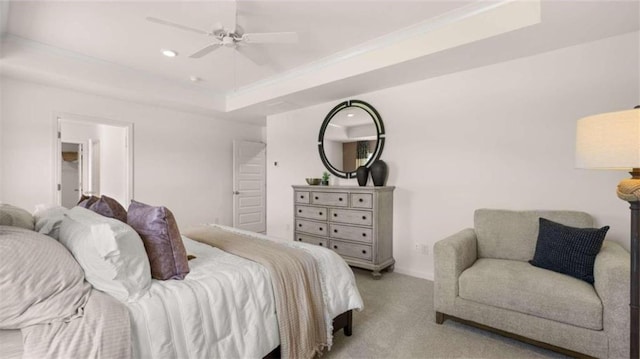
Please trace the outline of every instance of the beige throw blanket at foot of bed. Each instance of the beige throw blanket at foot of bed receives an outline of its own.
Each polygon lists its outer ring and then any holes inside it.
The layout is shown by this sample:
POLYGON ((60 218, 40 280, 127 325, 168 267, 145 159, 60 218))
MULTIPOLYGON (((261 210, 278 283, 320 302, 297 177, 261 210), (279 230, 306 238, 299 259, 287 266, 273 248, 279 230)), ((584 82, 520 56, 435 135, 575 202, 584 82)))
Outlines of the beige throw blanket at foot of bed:
POLYGON ((284 246, 274 242, 250 237, 209 226, 201 226, 182 233, 188 238, 219 248, 224 251, 256 262, 264 266, 270 272, 275 299, 281 347, 281 358, 311 358, 327 346, 328 340, 326 330, 326 325, 323 313, 323 297, 317 267, 313 257, 301 250, 284 246))

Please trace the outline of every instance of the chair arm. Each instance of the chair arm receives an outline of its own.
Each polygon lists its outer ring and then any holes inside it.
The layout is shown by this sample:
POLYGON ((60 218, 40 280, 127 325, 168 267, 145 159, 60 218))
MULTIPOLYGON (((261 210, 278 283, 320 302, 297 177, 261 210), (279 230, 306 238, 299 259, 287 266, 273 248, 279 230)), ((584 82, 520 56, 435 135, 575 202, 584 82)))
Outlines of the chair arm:
POLYGON ((609 339, 609 358, 629 357, 629 341, 630 315, 629 311, 630 293, 630 254, 617 243, 610 241, 605 241, 601 250, 596 257, 594 268, 594 287, 603 304, 603 328, 609 339))
POLYGON ((468 228, 437 242, 434 246, 434 304, 436 311, 451 314, 451 310, 455 299, 458 295, 458 279, 461 273, 472 265, 477 260, 477 239, 474 229, 468 228))

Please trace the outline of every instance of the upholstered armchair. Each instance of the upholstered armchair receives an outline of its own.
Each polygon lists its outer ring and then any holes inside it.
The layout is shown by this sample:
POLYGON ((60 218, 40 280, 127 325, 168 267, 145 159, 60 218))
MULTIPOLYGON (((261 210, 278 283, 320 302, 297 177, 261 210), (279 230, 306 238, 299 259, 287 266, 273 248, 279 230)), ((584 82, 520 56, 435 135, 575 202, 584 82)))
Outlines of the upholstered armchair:
POLYGON ((595 260, 593 285, 573 277, 533 266, 528 262, 534 255, 538 234, 538 222, 540 217, 569 226, 582 228, 593 227, 593 218, 586 213, 569 211, 516 211, 481 209, 475 212, 473 229, 466 229, 436 243, 434 250, 435 258, 435 274, 434 299, 437 323, 441 324, 447 319, 456 320, 576 357, 629 358, 629 309, 628 305, 630 262, 629 253, 617 243, 605 240, 595 260))

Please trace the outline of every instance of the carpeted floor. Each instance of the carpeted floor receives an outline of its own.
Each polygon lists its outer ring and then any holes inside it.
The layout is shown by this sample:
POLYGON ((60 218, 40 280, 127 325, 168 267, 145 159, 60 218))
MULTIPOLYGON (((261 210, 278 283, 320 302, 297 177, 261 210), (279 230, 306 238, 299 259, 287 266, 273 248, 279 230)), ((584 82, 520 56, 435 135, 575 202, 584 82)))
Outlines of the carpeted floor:
POLYGON ((343 332, 336 333, 332 350, 320 357, 324 359, 343 358, 514 358, 567 358, 559 354, 448 320, 441 325, 435 324, 435 314, 433 308, 433 282, 396 273, 384 273, 380 280, 374 280, 368 271, 353 268, 357 283, 366 308, 360 312, 354 311, 354 328, 352 337, 345 337, 343 332))

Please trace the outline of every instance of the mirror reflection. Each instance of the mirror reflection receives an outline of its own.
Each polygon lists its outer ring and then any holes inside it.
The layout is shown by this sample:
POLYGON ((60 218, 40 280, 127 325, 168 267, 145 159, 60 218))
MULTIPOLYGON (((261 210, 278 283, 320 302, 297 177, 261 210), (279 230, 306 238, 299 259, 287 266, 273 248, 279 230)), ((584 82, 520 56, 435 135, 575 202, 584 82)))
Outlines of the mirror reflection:
POLYGON ((369 113, 358 107, 347 107, 336 113, 328 124, 324 134, 323 145, 325 154, 328 161, 333 167, 344 172, 351 172, 361 165, 366 165, 374 153, 378 142, 376 125, 369 113))

